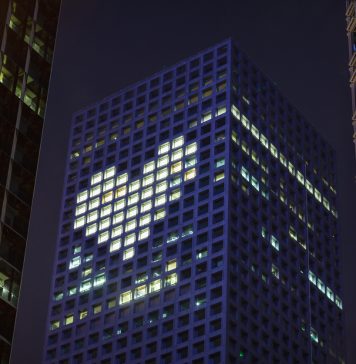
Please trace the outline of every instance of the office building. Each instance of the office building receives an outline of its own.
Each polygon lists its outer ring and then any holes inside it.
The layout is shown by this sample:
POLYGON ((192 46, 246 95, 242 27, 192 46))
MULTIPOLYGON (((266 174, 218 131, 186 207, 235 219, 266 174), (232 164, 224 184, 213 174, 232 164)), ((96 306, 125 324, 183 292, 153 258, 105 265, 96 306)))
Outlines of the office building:
POLYGON ((44 358, 45 363, 128 363, 133 364, 182 363, 343 363, 342 318, 335 180, 335 156, 333 150, 278 90, 231 40, 226 40, 75 113, 73 117, 48 321, 48 332, 44 358))
POLYGON ((0 0, 0 165, 0 328, 0 363, 8 363, 16 313, 27 235, 36 170, 48 88, 59 9, 59 0, 0 0))

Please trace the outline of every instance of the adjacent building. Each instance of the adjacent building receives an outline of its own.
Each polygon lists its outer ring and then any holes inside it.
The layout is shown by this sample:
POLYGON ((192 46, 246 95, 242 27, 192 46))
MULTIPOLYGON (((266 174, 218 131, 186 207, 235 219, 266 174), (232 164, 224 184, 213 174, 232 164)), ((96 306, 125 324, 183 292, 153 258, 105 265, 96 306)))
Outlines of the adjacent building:
POLYGON ((59 11, 59 0, 0 0, 0 7, 0 363, 8 363, 17 307, 29 219, 44 115, 59 11))
POLYGON ((180 62, 75 113, 73 117, 48 321, 48 334, 44 357, 44 363, 128 363, 132 364, 177 363, 344 363, 341 295, 335 181, 335 155, 333 150, 244 53, 230 39, 180 62))
POLYGON ((349 49, 349 62, 350 80, 350 84, 352 100, 352 123, 354 132, 353 136, 353 140, 355 145, 355 156, 356 154, 356 90, 356 29, 356 0, 346 0, 346 11, 347 33, 349 49))

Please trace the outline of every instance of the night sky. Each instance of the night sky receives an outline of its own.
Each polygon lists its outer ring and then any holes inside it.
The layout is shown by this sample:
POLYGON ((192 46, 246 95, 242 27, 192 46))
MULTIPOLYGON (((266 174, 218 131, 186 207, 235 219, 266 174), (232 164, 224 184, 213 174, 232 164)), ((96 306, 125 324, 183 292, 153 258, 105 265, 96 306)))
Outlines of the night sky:
POLYGON ((63 0, 61 16, 50 89, 31 226, 24 276, 13 364, 40 364, 46 323, 47 303, 59 214, 70 120, 73 112, 125 86, 148 76, 230 36, 234 38, 253 60, 277 85, 283 93, 336 149, 338 156, 338 177, 340 237, 342 248, 344 303, 349 364, 356 364, 356 296, 354 278, 356 274, 356 238, 352 231, 356 222, 356 186, 353 180, 356 173, 352 140, 351 109, 345 24, 345 6, 343 0, 231 0, 207 1, 193 0, 167 1, 63 0))

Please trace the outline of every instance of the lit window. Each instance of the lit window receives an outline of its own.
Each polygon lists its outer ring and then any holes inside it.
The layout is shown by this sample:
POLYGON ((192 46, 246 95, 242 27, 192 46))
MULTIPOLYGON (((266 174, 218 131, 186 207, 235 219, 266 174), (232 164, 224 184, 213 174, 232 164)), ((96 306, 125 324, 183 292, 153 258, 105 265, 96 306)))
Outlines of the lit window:
POLYGON ((102 196, 102 203, 106 203, 111 201, 113 198, 113 193, 114 192, 110 191, 106 193, 102 196))
POLYGON ((308 274, 310 282, 311 282, 315 285, 317 284, 317 280, 316 276, 313 272, 309 271, 309 274, 308 274))
POLYGON ((106 282, 106 278, 104 273, 99 273, 101 274, 96 275, 94 279, 94 287, 100 286, 104 284, 106 282))
POLYGON ((100 244, 106 242, 109 238, 109 233, 110 232, 106 231, 102 233, 101 233, 98 238, 98 244, 100 244))
POLYGON ((206 122, 210 120, 212 116, 212 113, 210 112, 206 112, 208 113, 204 113, 202 116, 201 123, 202 123, 206 122))
POLYGON ((79 312, 79 319, 81 320, 85 318, 85 316, 86 318, 88 314, 88 310, 86 309, 82 310, 79 312))
POLYGON ((84 204, 86 203, 82 204, 76 207, 75 215, 77 216, 82 214, 86 212, 86 204, 84 204))
POLYGON ((161 155, 161 154, 165 154, 170 150, 170 146, 169 142, 167 142, 159 146, 158 154, 161 155))
POLYGON ((214 179, 215 182, 217 182, 223 179, 224 179, 224 172, 219 172, 221 173, 216 173, 214 179))
POLYGON ((142 297, 146 295, 147 293, 147 289, 146 285, 142 285, 142 286, 137 287, 134 292, 134 298, 137 299, 142 297))
POLYGON ((297 171, 297 178, 299 182, 303 185, 304 185, 304 177, 300 171, 297 171))
POLYGON ((124 184, 128 181, 128 177, 127 173, 125 173, 123 174, 118 176, 117 179, 117 186, 124 184))
POLYGON ((109 215, 110 215, 110 214, 112 210, 112 206, 110 205, 108 205, 104 207, 101 210, 101 212, 100 216, 103 217, 109 215))
POLYGON ((125 213, 121 212, 116 214, 113 216, 113 224, 116 224, 122 222, 124 218, 124 214, 125 213))
POLYGON ((126 232, 130 231, 136 228, 136 220, 134 220, 136 219, 132 220, 127 223, 126 222, 125 231, 126 232))
POLYGON ((241 174, 248 182, 249 180, 249 173, 246 168, 242 167, 241 170, 241 174))
POLYGON ((173 190, 170 194, 169 200, 172 201, 180 198, 181 194, 180 189, 177 189, 173 190))
POLYGON ((253 136, 257 139, 259 139, 259 130, 253 125, 251 125, 251 132, 253 136))
POLYGON ((115 166, 111 167, 105 170, 104 175, 104 179, 107 179, 113 177, 115 175, 116 171, 115 167, 113 167, 115 166))
POLYGON ((123 231, 122 226, 120 225, 115 227, 111 230, 111 237, 113 238, 121 235, 123 231))
POLYGON ((158 193, 166 191, 167 187, 167 182, 165 181, 163 182, 162 182, 158 184, 157 184, 155 193, 158 194, 158 193))
POLYGON ((269 148, 269 143, 267 138, 261 133, 260 136, 260 140, 263 146, 267 149, 269 148))
POLYGON ((162 167, 167 165, 169 161, 169 159, 168 155, 167 155, 160 157, 158 160, 157 167, 162 167))
POLYGON ((113 189, 115 184, 114 179, 111 179, 105 182, 103 187, 103 191, 108 191, 112 189, 113 189))
POLYGON ((137 203, 139 200, 139 194, 137 193, 130 195, 128 199, 128 205, 131 205, 137 203))
POLYGON ((110 247, 110 252, 113 252, 119 250, 121 246, 121 240, 119 239, 112 241, 110 247))
POLYGON ((134 244, 136 240, 136 235, 134 234, 129 234, 131 235, 127 235, 125 238, 125 240, 124 245, 127 246, 134 244))
POLYGON ((145 189, 142 191, 142 199, 145 199, 151 197, 153 193, 153 189, 154 188, 150 187, 145 189))
POLYGON ((148 238, 149 234, 149 229, 147 228, 140 230, 139 235, 139 240, 145 239, 148 238))
POLYGON ((109 227, 110 225, 111 220, 110 218, 106 218, 106 219, 100 221, 99 228, 99 230, 103 230, 109 227))
POLYGON ((180 176, 176 176, 172 178, 170 182, 170 187, 173 187, 179 185, 181 182, 181 178, 180 176))
POLYGON ((97 208, 100 204, 100 200, 99 198, 95 198, 95 199, 90 200, 89 205, 89 210, 94 209, 92 208, 97 208))
POLYGON ((279 155, 280 160, 283 166, 284 165, 286 167, 288 166, 286 157, 281 153, 279 155))
POLYGON ((251 179, 251 183, 254 188, 258 191, 259 191, 259 183, 256 178, 252 176, 251 179))
POLYGON ((136 181, 135 181, 131 183, 130 182, 129 188, 129 192, 133 192, 138 190, 140 187, 140 181, 138 180, 136 181))
POLYGON ((318 191, 315 187, 314 191, 314 195, 316 199, 320 202, 322 201, 321 195, 320 191, 318 191))
POLYGON ((166 196, 167 195, 163 194, 161 195, 157 197, 156 196, 155 203, 155 207, 159 206, 165 203, 166 201, 166 196))
POLYGON ((90 223, 96 220, 97 220, 98 216, 98 211, 96 210, 91 212, 88 215, 87 219, 87 223, 90 223))
POLYGON ((148 211, 152 208, 152 203, 151 201, 147 201, 143 203, 142 202, 141 209, 141 213, 148 211))
POLYGON ((156 162, 152 161, 147 163, 144 165, 144 174, 149 173, 153 171, 154 171, 155 167, 155 163, 156 162))
POLYGON ((166 213, 164 209, 159 209, 161 210, 157 210, 155 213, 155 215, 154 220, 158 220, 164 218, 166 213))
POLYGON ((279 241, 272 235, 271 234, 270 241, 272 246, 278 251, 279 251, 279 241))
POLYGON ((180 149, 178 149, 172 153, 172 159, 171 157, 172 162, 175 161, 182 159, 183 155, 183 151, 181 147, 180 149))
POLYGON ((195 153, 197 150, 197 143, 195 142, 190 144, 186 147, 186 149, 185 154, 188 155, 195 153))
POLYGON ((221 167, 225 165, 225 158, 218 158, 220 159, 216 159, 215 162, 215 167, 217 168, 221 167))
POLYGON ((148 278, 148 277, 147 273, 139 273, 136 278, 135 281, 136 284, 139 283, 145 282, 148 278))
POLYGON ((86 267, 83 269, 82 276, 85 277, 91 274, 92 272, 92 267, 86 267))
POLYGON ((94 305, 93 308, 93 313, 96 314, 100 313, 102 310, 102 305, 100 304, 96 304, 98 305, 94 305))
POLYGON ((90 197, 92 197, 100 195, 101 191, 101 185, 96 185, 98 186, 93 186, 95 187, 91 188, 90 193, 90 197))
POLYGON ((81 217, 75 220, 74 227, 76 229, 77 229, 85 225, 85 217, 83 217, 85 216, 81 217))
POLYGON ((325 285, 318 277, 317 282, 317 286, 319 290, 325 294, 325 285))
POLYGON ((86 279, 88 280, 83 281, 80 286, 80 292, 84 292, 90 290, 92 285, 90 279, 86 279))
POLYGON ((172 147, 175 148, 182 146, 184 142, 184 137, 182 136, 175 138, 172 143, 172 147))
POLYGON ((326 294, 329 299, 334 302, 334 294, 332 290, 328 287, 326 289, 326 294))
POLYGON ((226 108, 225 106, 220 106, 217 110, 216 112, 216 116, 219 116, 225 113, 226 112, 226 108))
POLYGON ((150 284, 149 290, 151 292, 149 293, 159 291, 161 289, 162 285, 162 284, 161 280, 157 279, 159 280, 152 281, 150 284))
POLYGON ((294 165, 290 162, 288 162, 288 169, 290 173, 294 176, 295 174, 295 169, 294 165))
POLYGON ((88 197, 88 191, 82 191, 84 192, 80 192, 77 196, 77 203, 80 203, 86 201, 88 197))
POLYGON ((138 208, 135 206, 127 210, 126 217, 126 218, 130 218, 136 216, 138 212, 138 208))
POLYGON ((128 249, 126 249, 123 253, 123 260, 127 260, 133 257, 134 255, 134 248, 132 247, 128 249))
POLYGON ((166 270, 167 272, 172 270, 176 269, 177 265, 177 263, 176 259, 175 259, 168 261, 166 264, 166 270))
POLYGON ((140 221, 139 225, 142 226, 149 224, 151 220, 151 215, 149 214, 145 214, 147 215, 143 215, 140 219, 140 221))
POLYGON ((187 157, 185 161, 185 168, 188 168, 194 166, 196 164, 196 160, 195 156, 190 156, 192 157, 187 157))
POLYGON ((132 299, 132 295, 131 291, 126 291, 128 292, 125 292, 121 294, 120 295, 120 304, 122 304, 129 303, 132 299))
POLYGON ((146 175, 143 179, 143 181, 142 185, 145 186, 151 185, 154 181, 154 176, 155 175, 151 174, 147 176, 146 175))
POLYGON ((125 199, 120 199, 122 200, 117 200, 119 201, 115 202, 114 207, 114 211, 118 211, 123 209, 124 208, 126 203, 125 199))
POLYGON ((191 169, 185 172, 184 177, 184 179, 185 181, 195 178, 196 174, 196 169, 194 168, 191 169))
POLYGON ((171 286, 176 284, 177 282, 177 275, 178 274, 174 273, 172 274, 171 274, 167 276, 166 275, 165 282, 165 286, 171 286))
POLYGON ((249 130, 250 128, 250 122, 246 116, 244 115, 242 115, 241 121, 244 127, 249 130))
POLYGON ((81 262, 81 258, 79 255, 78 257, 74 257, 73 260, 72 258, 69 265, 69 269, 72 269, 77 267, 80 266, 81 262))
POLYGON ((50 328, 52 330, 54 330, 60 327, 60 321, 58 320, 54 320, 56 321, 51 321, 50 328))
POLYGON ((273 264, 272 263, 272 267, 271 270, 273 275, 278 279, 279 279, 279 271, 278 267, 273 264))
POLYGON ((126 186, 121 186, 123 187, 118 188, 115 193, 115 198, 119 198, 120 197, 125 196, 125 195, 127 191, 127 190, 126 186))
POLYGON ((168 175, 168 169, 166 168, 161 168, 163 169, 158 170, 157 175, 157 180, 160 180, 166 178, 168 175))
POLYGON ((74 315, 68 315, 65 317, 64 324, 67 325, 72 324, 74 321, 74 315))
POLYGON ((171 172, 172 174, 180 172, 182 169, 182 162, 178 162, 171 165, 171 172))

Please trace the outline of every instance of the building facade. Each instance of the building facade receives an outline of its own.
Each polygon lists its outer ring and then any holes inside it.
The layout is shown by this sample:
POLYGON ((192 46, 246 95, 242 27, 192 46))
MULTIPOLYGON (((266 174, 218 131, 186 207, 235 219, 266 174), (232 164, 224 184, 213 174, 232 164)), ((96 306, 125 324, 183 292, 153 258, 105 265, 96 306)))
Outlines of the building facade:
POLYGON ((59 11, 59 0, 46 1, 42 0, 1 0, 0 5, 0 162, 0 324, 0 363, 7 363, 9 359, 18 299, 31 205, 45 108, 59 11))
POLYGON ((73 117, 48 321, 48 334, 44 357, 44 363, 148 363, 343 363, 342 318, 335 180, 335 157, 332 149, 276 88, 231 40, 227 40, 77 112, 73 117))
POLYGON ((355 156, 356 154, 356 90, 355 92, 356 86, 356 0, 346 0, 346 14, 347 32, 349 51, 349 62, 350 80, 350 84, 352 100, 352 123, 354 132, 353 136, 353 140, 355 145, 355 156))

